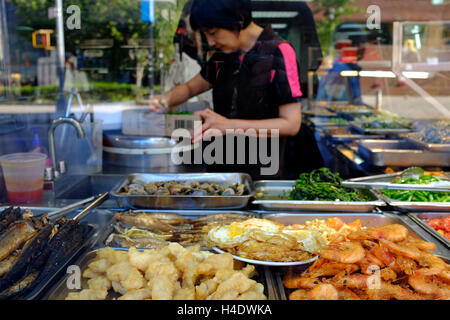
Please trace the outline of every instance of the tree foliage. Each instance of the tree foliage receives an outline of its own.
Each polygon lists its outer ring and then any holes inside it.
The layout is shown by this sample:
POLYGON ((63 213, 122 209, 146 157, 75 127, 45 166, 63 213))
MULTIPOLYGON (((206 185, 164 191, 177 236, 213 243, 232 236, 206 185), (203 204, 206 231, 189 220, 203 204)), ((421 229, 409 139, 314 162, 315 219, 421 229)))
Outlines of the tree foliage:
MULTIPOLYGON (((70 15, 66 11, 68 6, 77 5, 81 10, 81 30, 69 30, 65 27, 65 45, 67 51, 74 51, 84 40, 93 39, 114 39, 113 51, 116 57, 124 56, 122 46, 127 45, 130 39, 144 39, 148 37, 148 23, 141 22, 140 5, 140 0, 69 0, 63 1, 65 21, 70 15)), ((187 0, 176 0, 175 6, 169 2, 159 1, 155 2, 155 23, 153 27, 154 37, 154 57, 156 62, 159 52, 163 53, 163 63, 167 63, 173 57, 173 36, 176 29, 181 11, 187 0)), ((48 18, 48 9, 55 6, 55 0, 10 0, 20 21, 20 25, 38 29, 55 29, 55 21, 48 18)), ((31 32, 24 37, 31 39, 31 32)), ((115 65, 120 65, 122 61, 115 61, 115 65)))
POLYGON ((331 54, 330 53, 332 45, 332 36, 334 31, 342 22, 341 18, 352 14, 353 13, 361 12, 362 9, 351 4, 356 0, 317 0, 317 4, 321 7, 315 12, 324 14, 324 18, 316 22, 316 26, 319 39, 323 51, 325 55, 331 54))

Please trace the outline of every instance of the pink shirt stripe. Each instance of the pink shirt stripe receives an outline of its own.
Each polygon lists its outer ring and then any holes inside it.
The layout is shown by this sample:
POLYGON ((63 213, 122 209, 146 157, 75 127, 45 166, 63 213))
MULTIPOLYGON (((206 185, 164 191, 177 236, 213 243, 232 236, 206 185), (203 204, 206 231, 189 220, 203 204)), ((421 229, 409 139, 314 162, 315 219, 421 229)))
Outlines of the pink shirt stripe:
POLYGON ((279 45, 279 48, 283 56, 285 64, 286 73, 291 91, 292 95, 294 98, 303 96, 300 86, 296 55, 294 50, 288 42, 284 42, 279 45))
POLYGON ((270 82, 272 83, 274 78, 276 74, 276 70, 271 70, 271 78, 270 82))

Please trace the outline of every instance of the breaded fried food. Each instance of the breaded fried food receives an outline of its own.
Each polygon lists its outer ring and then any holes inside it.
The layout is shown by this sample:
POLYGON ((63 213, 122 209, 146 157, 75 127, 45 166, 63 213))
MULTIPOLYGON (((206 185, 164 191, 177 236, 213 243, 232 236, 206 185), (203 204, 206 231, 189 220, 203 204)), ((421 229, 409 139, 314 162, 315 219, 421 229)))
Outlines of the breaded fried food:
POLYGON ((105 276, 99 276, 88 280, 88 285, 89 289, 100 291, 101 290, 108 290, 112 288, 111 281, 105 276))
POLYGON ((181 288, 176 291, 174 295, 173 300, 195 300, 196 298, 196 292, 195 287, 191 287, 193 288, 181 288))
POLYGON ((152 300, 172 300, 174 296, 175 290, 175 282, 166 275, 159 275, 161 276, 154 277, 148 282, 148 286, 152 292, 152 300))
POLYGON ((109 267, 111 264, 110 260, 103 258, 99 259, 97 259, 92 262, 88 265, 88 268, 92 271, 96 273, 101 273, 106 272, 106 271, 109 267))
POLYGON ((85 289, 79 292, 73 292, 69 293, 65 300, 104 300, 108 294, 108 292, 106 289, 102 290, 85 289))
POLYGON ((194 288, 197 275, 196 272, 196 266, 198 265, 200 260, 192 253, 187 250, 183 254, 179 255, 174 262, 174 266, 179 270, 185 270, 182 274, 182 283, 181 281, 182 288, 190 288, 188 289, 194 288))
POLYGON ((102 273, 98 273, 94 272, 89 268, 88 268, 84 270, 82 274, 82 277, 87 278, 93 278, 97 277, 102 276, 102 273))
POLYGON ((147 299, 151 297, 152 291, 148 288, 141 288, 143 289, 138 289, 129 291, 117 299, 120 300, 143 300, 147 299))
POLYGON ((214 293, 207 297, 207 300, 233 300, 238 298, 240 294, 242 294, 248 291, 254 285, 255 281, 247 278, 244 274, 238 272, 235 273, 225 281, 221 282, 214 293))
POLYGON ((243 293, 235 299, 240 300, 266 300, 266 298, 264 294, 264 287, 263 285, 259 283, 255 283, 249 290, 243 293))
POLYGON ((124 295, 128 292, 119 282, 113 281, 111 283, 112 285, 112 289, 115 290, 113 291, 122 295, 124 295))
POLYGON ((65 299, 72 300, 102 300, 106 299, 110 290, 120 295, 119 300, 167 300, 174 299, 179 300, 248 299, 257 300, 266 299, 263 285, 249 278, 254 274, 255 267, 251 265, 235 264, 231 253, 217 254, 200 251, 200 245, 186 248, 176 243, 172 243, 163 248, 142 251, 132 248, 127 252, 123 251, 117 252, 111 248, 99 249, 97 256, 83 273, 84 278, 88 278, 88 287, 79 292, 70 292, 65 299))
POLYGON ((150 264, 151 263, 158 260, 162 258, 162 256, 156 254, 152 255, 149 255, 144 252, 139 251, 134 247, 133 247, 129 249, 128 253, 128 257, 131 265, 135 267, 142 272, 145 272, 150 264))
POLYGON ((144 287, 146 282, 143 275, 136 268, 132 267, 129 270, 127 274, 120 282, 123 287, 129 291, 130 290, 136 290, 144 287))
POLYGON ((127 261, 126 261, 111 265, 106 271, 106 277, 112 281, 119 282, 123 279, 125 279, 128 273, 130 268, 132 268, 131 264, 127 261))
POLYGON ((217 288, 219 284, 219 282, 214 278, 212 279, 208 279, 204 281, 195 287, 196 296, 196 300, 204 300, 214 292, 217 288))
POLYGON ((225 254, 212 255, 205 259, 204 261, 197 265, 197 274, 205 276, 211 276, 215 274, 218 270, 225 269, 233 269, 234 264, 232 255, 228 253, 223 253, 225 254))
POLYGON ((180 277, 180 273, 178 269, 177 269, 172 261, 168 260, 169 261, 162 261, 160 262, 156 261, 150 264, 148 268, 145 273, 145 278, 150 281, 151 279, 162 276, 166 277, 172 281, 172 282, 176 282, 179 277, 180 277))

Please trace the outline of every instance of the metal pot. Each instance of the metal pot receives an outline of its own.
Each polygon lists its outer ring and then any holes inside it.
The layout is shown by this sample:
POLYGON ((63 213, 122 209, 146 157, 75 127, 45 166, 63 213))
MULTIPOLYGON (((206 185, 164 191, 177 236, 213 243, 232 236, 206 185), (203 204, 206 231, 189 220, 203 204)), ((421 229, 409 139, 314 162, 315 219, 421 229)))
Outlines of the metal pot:
POLYGON ((136 173, 169 173, 201 171, 204 169, 183 164, 179 165, 173 162, 171 156, 172 152, 184 150, 185 152, 189 152, 194 148, 191 146, 180 147, 176 140, 164 137, 130 136, 122 134, 120 130, 105 131, 103 137, 103 159, 104 163, 103 172, 136 173))

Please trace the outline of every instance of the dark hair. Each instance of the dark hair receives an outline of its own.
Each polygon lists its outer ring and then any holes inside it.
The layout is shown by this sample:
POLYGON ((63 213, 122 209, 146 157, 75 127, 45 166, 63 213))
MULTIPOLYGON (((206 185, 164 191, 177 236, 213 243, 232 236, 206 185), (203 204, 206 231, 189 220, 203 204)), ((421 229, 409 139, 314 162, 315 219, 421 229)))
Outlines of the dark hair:
POLYGON ((251 11, 251 0, 195 0, 191 9, 191 15, 190 19, 191 27, 195 30, 202 28, 210 29, 213 28, 220 28, 239 31, 246 28, 252 20, 251 11))

